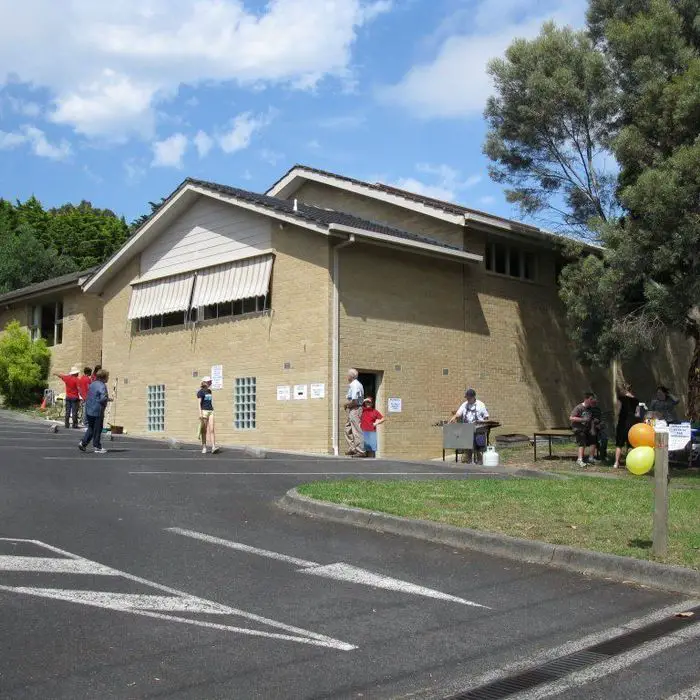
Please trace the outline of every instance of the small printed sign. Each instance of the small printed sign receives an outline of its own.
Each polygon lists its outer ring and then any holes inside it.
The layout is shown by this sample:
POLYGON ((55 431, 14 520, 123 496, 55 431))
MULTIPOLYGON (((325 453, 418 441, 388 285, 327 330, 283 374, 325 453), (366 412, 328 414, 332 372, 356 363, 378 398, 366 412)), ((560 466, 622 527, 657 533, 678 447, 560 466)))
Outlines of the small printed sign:
POLYGON ((389 413, 402 413, 402 398, 389 398, 387 405, 389 413))
POLYGON ((212 382, 211 386, 212 390, 221 390, 223 387, 223 365, 216 365, 211 367, 211 376, 212 382))
POLYGON ((687 446, 691 439, 691 423, 681 423, 679 424, 672 424, 668 426, 669 440, 669 451, 677 451, 684 450, 687 446))
POLYGON ((277 386, 277 401, 287 401, 291 400, 291 386, 277 386))
POLYGON ((310 391, 311 399, 321 399, 325 398, 325 384, 322 383, 310 384, 310 391))
POLYGON ((306 400, 308 397, 308 389, 307 385, 294 385, 294 400, 306 400))

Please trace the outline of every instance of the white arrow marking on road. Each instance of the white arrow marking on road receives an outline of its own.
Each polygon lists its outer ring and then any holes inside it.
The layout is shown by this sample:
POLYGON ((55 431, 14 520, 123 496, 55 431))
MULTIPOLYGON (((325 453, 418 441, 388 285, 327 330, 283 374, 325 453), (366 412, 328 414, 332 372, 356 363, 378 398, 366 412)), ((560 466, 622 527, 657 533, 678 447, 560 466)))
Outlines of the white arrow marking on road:
POLYGON ((173 533, 255 555, 280 561, 301 567, 298 571, 302 573, 389 590, 395 591, 458 603, 469 606, 490 609, 489 607, 435 590, 366 570, 341 562, 329 565, 324 565, 308 560, 301 559, 263 549, 185 529, 174 527, 166 530, 173 533))
POLYGON ((442 592, 372 572, 342 562, 331 565, 300 569, 298 572, 349 582, 365 585, 388 590, 393 590, 440 600, 454 602, 470 606, 485 608, 485 606, 442 592))
POLYGON ((8 555, 0 557, 0 578, 4 571, 11 572, 59 573, 116 576, 155 589, 168 595, 125 594, 120 592, 73 590, 66 589, 0 585, 0 591, 70 602, 174 622, 246 635, 287 641, 348 651, 358 647, 339 640, 198 597, 89 560, 36 540, 9 538, 0 538, 0 542, 31 544, 60 555, 65 558, 50 558, 8 555), (286 634, 269 632, 177 616, 177 612, 238 617, 286 632, 286 634))

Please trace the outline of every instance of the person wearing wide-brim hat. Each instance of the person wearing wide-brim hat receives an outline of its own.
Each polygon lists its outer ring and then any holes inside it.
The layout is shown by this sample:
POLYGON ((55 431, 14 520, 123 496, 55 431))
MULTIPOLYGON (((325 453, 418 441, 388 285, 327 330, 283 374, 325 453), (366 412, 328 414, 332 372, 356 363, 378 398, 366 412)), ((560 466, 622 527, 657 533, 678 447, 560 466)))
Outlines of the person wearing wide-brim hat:
POLYGON ((80 401, 80 396, 79 379, 80 371, 77 366, 72 366, 68 374, 54 374, 64 382, 65 388, 65 428, 69 429, 72 419, 72 428, 78 429, 78 409, 80 401))

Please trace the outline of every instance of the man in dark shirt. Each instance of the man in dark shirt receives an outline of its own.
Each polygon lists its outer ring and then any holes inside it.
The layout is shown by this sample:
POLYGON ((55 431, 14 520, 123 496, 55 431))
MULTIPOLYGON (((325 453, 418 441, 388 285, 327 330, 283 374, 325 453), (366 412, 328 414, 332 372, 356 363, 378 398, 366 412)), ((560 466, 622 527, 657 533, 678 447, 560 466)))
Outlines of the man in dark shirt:
POLYGON ((596 439, 594 434, 593 415, 592 407, 596 402, 596 398, 594 392, 586 392, 584 395, 584 401, 577 405, 572 411, 570 417, 571 428, 574 434, 578 448, 578 456, 577 465, 581 467, 585 466, 586 449, 591 448, 591 460, 593 460, 593 450, 595 449, 596 439))

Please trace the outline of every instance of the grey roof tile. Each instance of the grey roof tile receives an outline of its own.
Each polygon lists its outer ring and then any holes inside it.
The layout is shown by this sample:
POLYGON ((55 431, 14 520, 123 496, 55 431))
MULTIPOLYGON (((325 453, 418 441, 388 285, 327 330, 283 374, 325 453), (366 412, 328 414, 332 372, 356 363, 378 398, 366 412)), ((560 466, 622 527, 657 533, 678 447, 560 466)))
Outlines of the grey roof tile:
POLYGON ((0 295, 0 303, 8 303, 29 296, 34 296, 43 292, 49 292, 53 289, 67 286, 75 283, 76 287, 81 278, 89 276, 96 271, 99 267, 93 267, 88 270, 76 272, 53 278, 40 282, 0 295))

